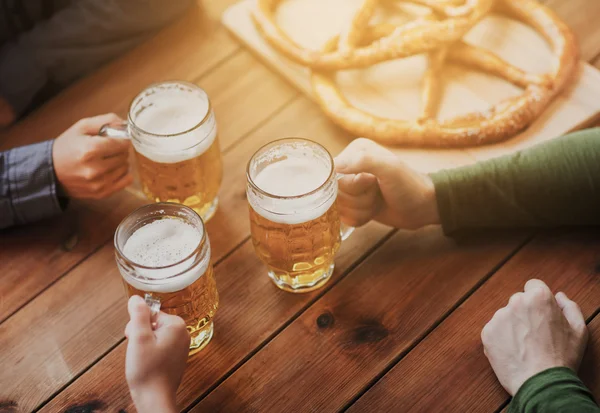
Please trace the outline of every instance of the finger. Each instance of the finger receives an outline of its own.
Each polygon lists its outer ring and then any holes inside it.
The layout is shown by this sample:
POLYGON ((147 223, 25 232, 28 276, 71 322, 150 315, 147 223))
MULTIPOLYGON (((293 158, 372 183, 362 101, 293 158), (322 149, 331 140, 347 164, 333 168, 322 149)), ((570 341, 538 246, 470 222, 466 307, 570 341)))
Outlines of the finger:
POLYGON ((378 178, 385 174, 388 163, 398 161, 393 153, 373 142, 363 138, 361 138, 354 141, 335 158, 335 163, 336 169, 339 173, 348 174, 359 174, 365 172, 374 175, 378 178))
POLYGON ((542 290, 547 293, 551 293, 549 294, 552 295, 550 288, 542 281, 538 279, 532 279, 528 281, 527 281, 525 285, 524 290, 525 292, 529 292, 533 290, 538 289, 542 290))
POLYGON ((358 227, 362 226, 366 224, 373 219, 373 214, 368 211, 360 211, 340 206, 339 205, 338 209, 340 216, 341 221, 345 224, 354 227, 358 227))
POLYGON ((144 334, 152 332, 151 323, 151 313, 150 309, 143 299, 139 296, 135 295, 129 299, 128 306, 128 310, 130 318, 130 324, 128 333, 129 335, 136 334, 144 334))
POLYGON ((82 119, 75 124, 80 132, 89 135, 97 135, 104 124, 109 124, 120 123, 124 121, 120 117, 113 113, 109 113, 93 117, 87 118, 82 119))
POLYGON ((128 139, 120 139, 96 136, 91 136, 88 143, 90 146, 94 158, 107 158, 117 156, 123 156, 128 155, 131 143, 128 139))
POLYGON ((523 292, 520 292, 513 294, 510 298, 507 305, 514 306, 512 307, 517 306, 521 304, 524 297, 524 293, 523 292))
POLYGON ((166 338, 173 338, 178 339, 180 338, 184 340, 189 339, 189 333, 185 321, 181 317, 160 312, 156 318, 155 332, 159 340, 166 338))
POLYGON ((358 196, 352 196, 342 192, 339 192, 337 198, 338 205, 342 205, 347 208, 359 210, 366 210, 370 211, 375 215, 377 208, 378 204, 378 200, 375 194, 366 194, 358 196))
POLYGON ((97 197, 101 199, 101 198, 105 198, 117 192, 122 190, 133 183, 133 177, 128 169, 121 169, 112 172, 110 177, 106 177, 107 182, 98 193, 97 197))
POLYGON ((575 329, 581 329, 586 327, 585 319, 578 304, 568 298, 565 293, 559 292, 555 297, 557 302, 569 324, 575 329))
POLYGON ((129 166, 129 158, 127 153, 110 157, 98 159, 94 161, 93 167, 102 172, 106 173, 123 167, 127 169, 129 166))
POLYGON ((361 173, 356 175, 346 175, 341 178, 338 182, 340 191, 352 195, 360 195, 369 192, 374 192, 378 187, 377 178, 373 175, 365 173, 361 173))

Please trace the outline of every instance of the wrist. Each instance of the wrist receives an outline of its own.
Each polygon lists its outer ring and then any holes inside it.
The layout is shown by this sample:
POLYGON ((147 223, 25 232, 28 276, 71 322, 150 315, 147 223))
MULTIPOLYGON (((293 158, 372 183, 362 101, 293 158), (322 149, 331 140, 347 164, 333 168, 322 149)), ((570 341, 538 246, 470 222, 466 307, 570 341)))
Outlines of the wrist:
POLYGON ((157 412, 173 413, 177 412, 176 399, 175 394, 173 394, 162 386, 154 385, 156 386, 141 386, 130 389, 132 399, 138 412, 148 413, 157 412))
POLYGON ((432 179, 427 175, 425 175, 424 178, 423 211, 423 226, 432 225, 439 225, 441 222, 439 214, 437 199, 436 194, 435 186, 432 179))

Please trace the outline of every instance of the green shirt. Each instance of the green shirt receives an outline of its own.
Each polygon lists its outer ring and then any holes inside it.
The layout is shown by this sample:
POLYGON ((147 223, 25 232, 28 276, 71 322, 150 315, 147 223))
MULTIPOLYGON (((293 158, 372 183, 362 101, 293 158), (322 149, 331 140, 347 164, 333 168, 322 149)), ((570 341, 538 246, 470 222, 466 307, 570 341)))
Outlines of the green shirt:
POLYGON ((545 227, 571 225, 600 225, 600 127, 571 134, 517 153, 461 168, 439 172, 431 175, 434 182, 440 215, 444 230, 448 235, 459 230, 479 228, 524 227, 545 227))
MULTIPOLYGON (((483 228, 507 228, 573 226, 600 226, 600 128, 573 133, 517 153, 464 167, 432 174, 442 226, 446 234, 451 234, 464 230, 483 228)), ((600 413, 600 409, 590 392, 569 368, 553 368, 540 373, 526 381, 516 394, 509 408, 509 413, 553 413, 557 412, 600 413)))

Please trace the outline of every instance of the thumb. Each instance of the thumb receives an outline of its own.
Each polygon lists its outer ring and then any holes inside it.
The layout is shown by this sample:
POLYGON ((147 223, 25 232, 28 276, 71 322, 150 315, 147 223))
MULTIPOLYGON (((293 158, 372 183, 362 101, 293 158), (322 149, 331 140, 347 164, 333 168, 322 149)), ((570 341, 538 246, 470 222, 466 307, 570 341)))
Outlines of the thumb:
POLYGON ((127 327, 129 334, 136 333, 140 334, 148 333, 152 333, 151 316, 151 310, 145 302, 140 296, 134 295, 128 300, 128 310, 130 318, 130 322, 127 327))
POLYGON ((368 173, 379 178, 386 175, 386 172, 390 169, 389 165, 399 161, 394 154, 390 151, 372 141, 362 138, 355 140, 342 151, 335 159, 336 171, 343 174, 355 174, 368 173))
POLYGON ((565 317, 573 329, 579 330, 586 327, 585 320, 581 311, 578 305, 573 301, 568 298, 565 293, 559 292, 555 297, 559 307, 560 307, 565 317))

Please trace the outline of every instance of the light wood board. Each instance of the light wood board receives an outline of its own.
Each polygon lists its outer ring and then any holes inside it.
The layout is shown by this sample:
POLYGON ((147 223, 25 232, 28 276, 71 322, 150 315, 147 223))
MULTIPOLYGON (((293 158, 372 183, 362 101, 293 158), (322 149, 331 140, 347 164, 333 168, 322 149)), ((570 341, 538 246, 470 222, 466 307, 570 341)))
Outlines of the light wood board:
MULTIPOLYGON (((425 172, 466 164, 510 153, 562 135, 570 131, 589 125, 598 119, 600 112, 600 72, 583 61, 569 88, 560 95, 534 124, 517 136, 503 143, 481 147, 457 150, 391 148, 413 167, 425 172)), ((368 69, 338 72, 337 79, 344 93, 355 105, 376 115, 401 119, 417 119, 421 105, 420 97, 422 78, 426 64, 424 55, 380 64, 368 69)), ((490 15, 471 30, 466 37, 467 41, 490 49, 514 65, 533 73, 546 73, 552 68, 553 54, 543 38, 527 25, 498 15, 490 15)), ((278 22, 290 37, 304 47, 318 49, 346 23, 360 1, 354 0, 285 0, 280 6, 277 16, 278 22)), ((521 93, 519 89, 505 81, 485 74, 449 65, 444 72, 445 88, 439 115, 441 119, 472 111, 484 110, 501 99, 521 93)), ((273 50, 258 33, 251 18, 251 13, 255 6, 255 0, 245 0, 228 8, 222 18, 224 25, 238 38, 264 61, 312 99, 308 70, 288 60, 273 50)), ((386 10, 386 17, 400 22, 409 18, 411 13, 419 13, 422 9, 386 10)))

